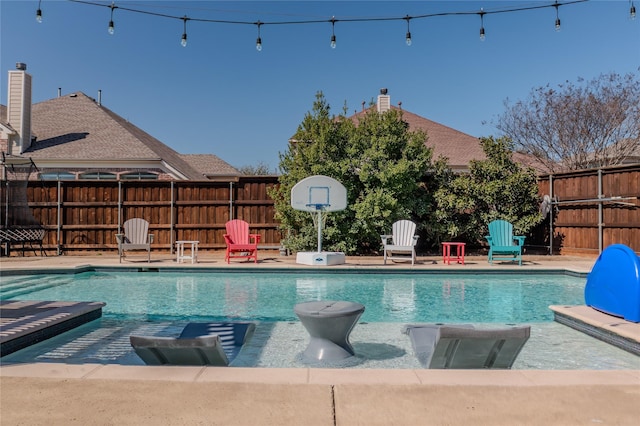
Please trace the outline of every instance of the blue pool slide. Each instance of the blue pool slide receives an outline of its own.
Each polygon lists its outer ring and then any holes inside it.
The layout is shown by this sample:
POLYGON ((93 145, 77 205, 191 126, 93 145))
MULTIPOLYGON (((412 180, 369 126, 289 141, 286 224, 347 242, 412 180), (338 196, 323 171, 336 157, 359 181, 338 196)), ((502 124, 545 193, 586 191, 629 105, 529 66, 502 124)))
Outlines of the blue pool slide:
POLYGON ((622 244, 615 244, 608 247, 600 254, 587 278, 585 289, 585 301, 586 305, 611 315, 617 316, 633 322, 640 322, 640 259, 631 248, 622 244))

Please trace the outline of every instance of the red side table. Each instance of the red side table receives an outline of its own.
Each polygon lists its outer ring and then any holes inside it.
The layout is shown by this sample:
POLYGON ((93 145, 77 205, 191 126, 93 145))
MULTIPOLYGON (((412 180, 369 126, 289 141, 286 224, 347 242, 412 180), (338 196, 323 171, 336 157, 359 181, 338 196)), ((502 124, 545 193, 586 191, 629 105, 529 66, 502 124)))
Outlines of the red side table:
POLYGON ((460 264, 464 264, 465 247, 465 243, 459 242, 442 242, 443 250, 443 263, 450 264, 452 260, 460 264), (451 257, 451 248, 453 245, 456 249, 455 257, 451 257))

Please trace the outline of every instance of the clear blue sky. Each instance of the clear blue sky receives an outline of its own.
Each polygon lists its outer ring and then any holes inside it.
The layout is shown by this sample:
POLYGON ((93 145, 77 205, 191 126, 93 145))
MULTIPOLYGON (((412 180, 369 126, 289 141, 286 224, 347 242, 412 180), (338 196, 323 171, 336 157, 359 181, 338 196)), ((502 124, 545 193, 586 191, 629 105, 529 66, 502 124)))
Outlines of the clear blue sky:
MULTIPOLYGON (((251 22, 327 20, 318 24, 261 26, 262 52, 255 51, 256 25, 187 22, 188 45, 183 48, 179 42, 184 29, 182 20, 135 13, 120 9, 114 11, 115 35, 108 35, 109 8, 65 1, 42 0, 43 23, 36 23, 37 0, 1 1, 0 6, 1 55, 0 102, 6 105, 7 72, 24 61, 33 77, 33 102, 55 98, 60 87, 63 94, 80 91, 95 99, 102 90, 102 104, 181 153, 213 153, 236 167, 265 163, 276 169, 280 152, 285 152, 288 140, 312 106, 316 92, 323 91, 335 114, 346 104, 350 113, 376 98, 380 88, 388 88, 394 106, 401 100, 404 109, 477 137, 497 134, 490 122, 504 111, 504 99, 524 99, 534 87, 596 77, 602 73, 637 73, 640 65, 640 17, 630 21, 628 0, 593 1, 560 7, 561 31, 554 31, 555 8, 485 15, 486 41, 479 41, 480 15, 439 17, 411 20, 412 46, 405 45, 406 21, 340 22, 352 18, 396 18, 444 12, 478 12, 550 4, 554 1, 354 1, 348 2, 272 1, 116 1, 114 5, 180 17, 251 22), (335 25, 337 48, 330 49, 332 15, 339 21, 335 25)), ((107 6, 111 1, 94 1, 107 6)))

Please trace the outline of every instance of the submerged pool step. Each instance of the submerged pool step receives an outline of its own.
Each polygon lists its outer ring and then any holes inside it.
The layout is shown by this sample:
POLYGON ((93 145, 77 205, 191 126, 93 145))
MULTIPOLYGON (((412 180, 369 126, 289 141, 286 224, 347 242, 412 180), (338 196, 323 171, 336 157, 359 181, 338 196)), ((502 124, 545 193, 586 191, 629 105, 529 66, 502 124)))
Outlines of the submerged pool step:
POLYGON ((43 280, 43 278, 36 275, 28 275, 24 276, 19 276, 3 277, 0 281, 0 288, 2 289, 13 286, 20 285, 31 285, 35 283, 39 282, 43 280))
POLYGON ((59 278, 54 278, 46 281, 32 277, 29 279, 14 280, 6 285, 4 281, 0 287, 0 300, 7 300, 25 294, 29 294, 41 290, 68 284, 72 282, 73 277, 62 276, 59 278))
POLYGON ((0 307, 3 320, 0 324, 0 356, 5 356, 24 348, 72 329, 102 316, 102 307, 106 304, 102 302, 49 301, 0 301, 0 307))
MULTIPOLYGON (((20 276, 2 277, 0 284, 0 289, 28 286, 40 283, 43 281, 48 280, 49 277, 44 277, 36 275, 31 275, 27 276, 20 276)), ((58 277, 62 278, 66 277, 64 274, 58 277)))

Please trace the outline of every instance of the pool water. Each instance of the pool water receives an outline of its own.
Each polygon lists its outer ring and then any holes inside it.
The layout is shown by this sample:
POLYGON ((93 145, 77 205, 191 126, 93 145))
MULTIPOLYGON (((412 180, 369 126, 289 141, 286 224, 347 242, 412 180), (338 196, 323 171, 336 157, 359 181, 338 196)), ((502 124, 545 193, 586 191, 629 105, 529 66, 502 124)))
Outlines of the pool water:
POLYGON ((293 310, 294 304, 314 300, 347 300, 363 304, 366 308, 361 320, 367 322, 450 322, 515 323, 553 321, 553 315, 547 306, 558 304, 574 305, 583 303, 584 278, 559 275, 527 274, 517 275, 378 274, 222 273, 186 273, 89 272, 75 275, 46 275, 23 277, 3 277, 1 299, 88 301, 107 302, 103 312, 106 317, 161 319, 213 319, 275 321, 297 321, 293 310))
POLYGON ((297 271, 289 273, 147 272, 143 273, 99 271, 73 275, 45 275, 2 277, 1 299, 33 300, 103 301, 107 303, 102 318, 2 358, 2 362, 114 363, 128 365, 144 365, 129 345, 129 335, 177 336, 189 321, 246 320, 258 322, 255 333, 234 361, 232 366, 286 368, 320 367, 371 368, 421 368, 413 352, 409 338, 400 332, 404 324, 423 322, 474 323, 478 327, 494 327, 506 324, 526 323, 532 326, 531 337, 515 362, 513 369, 640 369, 639 357, 555 322, 548 306, 556 304, 574 305, 583 304, 584 278, 553 274, 461 275, 437 274, 301 273, 297 271), (366 310, 349 338, 357 355, 335 365, 311 365, 300 357, 308 342, 308 334, 293 312, 294 304, 317 299, 351 300, 365 305, 366 310))

